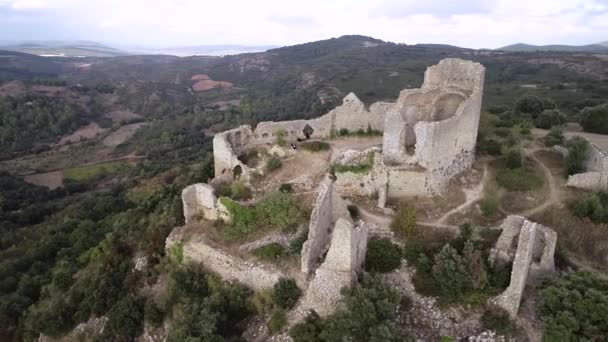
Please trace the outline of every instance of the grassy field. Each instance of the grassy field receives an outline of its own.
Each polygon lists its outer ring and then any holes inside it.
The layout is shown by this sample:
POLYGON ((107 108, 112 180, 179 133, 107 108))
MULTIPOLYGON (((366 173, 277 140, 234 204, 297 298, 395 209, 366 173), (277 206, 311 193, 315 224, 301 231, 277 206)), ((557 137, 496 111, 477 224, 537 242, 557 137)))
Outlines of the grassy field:
POLYGON ((103 163, 75 167, 63 170, 64 179, 82 182, 86 182, 95 180, 123 171, 127 170, 130 166, 127 161, 122 160, 118 161, 114 161, 103 163))

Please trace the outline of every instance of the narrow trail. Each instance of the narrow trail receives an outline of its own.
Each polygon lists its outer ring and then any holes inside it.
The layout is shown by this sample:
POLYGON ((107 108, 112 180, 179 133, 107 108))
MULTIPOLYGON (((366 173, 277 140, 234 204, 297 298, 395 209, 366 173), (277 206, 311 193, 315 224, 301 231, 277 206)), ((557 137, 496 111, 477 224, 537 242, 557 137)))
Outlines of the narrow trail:
POLYGON ((508 215, 514 214, 529 217, 545 210, 553 205, 561 202, 560 197, 559 188, 560 186, 548 167, 539 159, 533 154, 539 151, 543 149, 537 147, 532 149, 523 149, 524 155, 532 160, 539 165, 543 172, 545 180, 546 180, 549 187, 549 193, 548 197, 544 202, 533 208, 518 212, 508 212, 501 208, 501 212, 508 215))
POLYGON ((437 225, 444 226, 448 226, 446 223, 449 217, 464 210, 476 202, 482 199, 484 191, 485 186, 488 180, 488 166, 486 162, 483 168, 483 174, 481 182, 478 185, 471 189, 463 189, 466 199, 464 203, 446 213, 438 219, 431 223, 437 225))

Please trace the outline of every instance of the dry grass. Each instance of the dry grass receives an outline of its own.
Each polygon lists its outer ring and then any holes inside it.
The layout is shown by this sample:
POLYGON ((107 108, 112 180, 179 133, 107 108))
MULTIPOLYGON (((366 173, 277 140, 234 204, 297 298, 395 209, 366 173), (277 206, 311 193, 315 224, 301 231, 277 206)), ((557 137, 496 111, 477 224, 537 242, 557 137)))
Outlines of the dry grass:
POLYGON ((558 248, 568 256, 604 272, 608 272, 608 226, 604 224, 595 224, 587 220, 579 219, 571 215, 568 209, 564 206, 553 206, 544 212, 529 218, 532 220, 552 228, 558 233, 558 248))

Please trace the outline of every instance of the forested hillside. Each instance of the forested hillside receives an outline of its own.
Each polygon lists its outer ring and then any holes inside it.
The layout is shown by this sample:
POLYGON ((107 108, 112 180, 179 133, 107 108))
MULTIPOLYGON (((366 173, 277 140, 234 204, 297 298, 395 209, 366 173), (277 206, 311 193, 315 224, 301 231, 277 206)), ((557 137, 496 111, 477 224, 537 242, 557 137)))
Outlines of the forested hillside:
MULTIPOLYGON (((172 228, 184 224, 180 192, 185 186, 214 177, 211 153, 213 133, 244 124, 321 116, 336 106, 351 91, 368 105, 379 100, 394 101, 402 89, 420 87, 425 68, 448 56, 475 60, 487 67, 483 111, 493 113, 496 134, 480 135, 480 152, 500 154, 501 143, 511 138, 511 129, 529 130, 532 125, 547 128, 567 122, 580 121, 584 129, 608 131, 606 104, 608 97, 608 59, 605 55, 559 52, 514 53, 470 50, 444 45, 407 45, 390 43, 364 36, 343 37, 255 53, 221 57, 123 56, 108 58, 46 58, 11 52, 0 53, 0 340, 36 340, 40 334, 59 337, 91 317, 105 316, 110 320, 101 341, 129 341, 142 333, 144 323, 160 325, 165 317, 174 318, 170 340, 236 341, 252 311, 250 291, 238 285, 221 283, 213 275, 175 263, 176 255, 165 254, 165 240, 172 228), (49 172, 64 172, 63 185, 53 190, 23 181, 27 176, 49 172), (59 141, 89 124, 97 125, 98 134, 80 136, 69 143, 58 145, 59 141), (168 285, 162 304, 151 298, 159 279, 168 285), (142 257, 148 261, 144 267, 135 266, 142 257), (198 81, 209 88, 192 88, 198 81), (125 163, 114 169, 108 162, 125 163)), ((328 322, 351 318, 346 313, 328 322)), ((373 296, 373 290, 351 296, 373 296)), ((383 287, 370 281, 370 288, 383 287)), ((398 298, 390 295, 394 307, 398 298)))

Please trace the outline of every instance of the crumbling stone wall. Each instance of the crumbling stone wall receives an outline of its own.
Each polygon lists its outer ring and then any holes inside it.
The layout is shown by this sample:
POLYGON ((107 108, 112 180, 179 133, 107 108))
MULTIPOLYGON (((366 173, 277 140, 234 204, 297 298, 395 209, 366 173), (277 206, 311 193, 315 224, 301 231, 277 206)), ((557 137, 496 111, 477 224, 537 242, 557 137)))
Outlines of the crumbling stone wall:
POLYGON ((332 181, 328 181, 320 184, 318 195, 311 214, 307 241, 303 245, 301 255, 301 272, 308 275, 314 268, 327 248, 330 240, 332 229, 336 221, 340 218, 351 220, 346 204, 336 192, 332 181))
MULTIPOLYGON (((383 140, 384 163, 389 167, 411 165, 412 168, 421 167, 425 169, 425 186, 423 194, 435 194, 444 191, 452 177, 471 167, 474 157, 483 90, 485 68, 477 63, 457 59, 449 58, 443 60, 438 64, 427 69, 423 86, 419 89, 410 89, 402 91, 395 105, 387 113, 385 120, 385 132, 383 140)), ((391 184, 389 183, 389 196, 391 192, 391 184)))
POLYGON ((213 141, 214 167, 216 177, 221 177, 226 175, 237 176, 235 173, 240 173, 240 177, 247 181, 251 174, 251 169, 238 159, 238 153, 248 145, 251 141, 253 135, 250 126, 241 126, 238 128, 221 133, 215 135, 213 141))
POLYGON ((217 208, 217 199, 215 195, 213 187, 207 184, 201 183, 197 183, 184 188, 181 195, 185 220, 187 224, 198 218, 204 218, 210 220, 216 220, 220 217, 217 208))
POLYGON ((534 284, 554 271, 554 255, 557 238, 557 234, 552 230, 537 223, 529 221, 520 216, 508 216, 501 226, 503 230, 490 256, 490 260, 495 266, 504 265, 512 261, 513 263, 510 283, 507 289, 494 299, 495 303, 503 308, 513 317, 517 316, 523 292, 527 284, 534 284))
POLYGON ((567 186, 589 190, 604 190, 608 189, 608 154, 595 144, 590 143, 589 146, 588 155, 585 162, 585 167, 587 172, 571 175, 568 177, 567 186))
POLYGON ((339 304, 341 297, 340 290, 345 286, 350 287, 356 285, 357 275, 361 270, 366 253, 368 231, 365 226, 355 226, 346 219, 341 218, 336 222, 332 235, 330 247, 324 262, 315 272, 314 277, 310 283, 301 304, 296 310, 304 315, 308 310, 313 309, 323 316, 330 314, 339 304))
POLYGON ((179 237, 179 228, 176 228, 168 238, 165 245, 168 250, 177 243, 182 243, 183 253, 185 262, 194 262, 202 264, 208 270, 221 276, 223 280, 232 281, 237 281, 255 290, 261 290, 271 288, 277 283, 280 278, 285 276, 281 270, 275 267, 245 260, 227 253, 218 248, 213 247, 204 241, 200 240, 192 239, 188 241, 182 241, 179 237))

